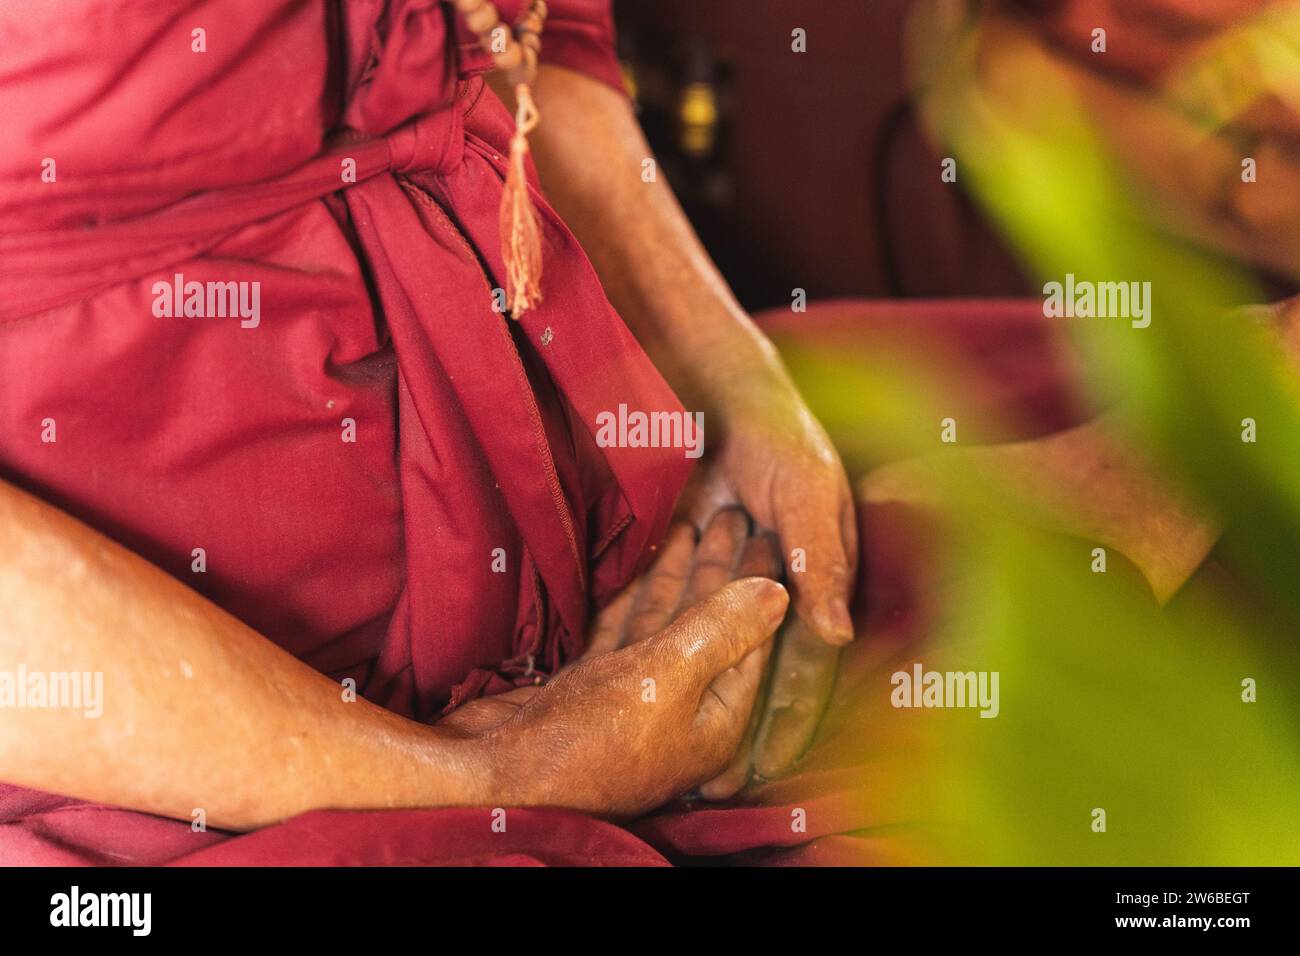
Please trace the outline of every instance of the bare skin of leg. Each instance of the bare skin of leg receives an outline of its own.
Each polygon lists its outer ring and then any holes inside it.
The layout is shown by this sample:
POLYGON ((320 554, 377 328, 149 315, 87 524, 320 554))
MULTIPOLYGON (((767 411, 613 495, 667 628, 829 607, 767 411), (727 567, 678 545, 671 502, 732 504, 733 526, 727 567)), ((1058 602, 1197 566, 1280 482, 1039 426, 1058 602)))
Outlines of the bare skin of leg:
POLYGON ((858 487, 864 501, 913 503, 942 509, 954 499, 950 490, 956 482, 973 480, 1009 490, 1000 504, 1037 525, 1098 543, 1124 554, 1144 574, 1159 602, 1166 603, 1204 560, 1219 537, 1221 527, 1216 519, 1200 512, 1129 445, 1120 440, 1113 420, 1104 418, 1033 441, 947 451, 934 455, 887 465, 869 474, 858 487))

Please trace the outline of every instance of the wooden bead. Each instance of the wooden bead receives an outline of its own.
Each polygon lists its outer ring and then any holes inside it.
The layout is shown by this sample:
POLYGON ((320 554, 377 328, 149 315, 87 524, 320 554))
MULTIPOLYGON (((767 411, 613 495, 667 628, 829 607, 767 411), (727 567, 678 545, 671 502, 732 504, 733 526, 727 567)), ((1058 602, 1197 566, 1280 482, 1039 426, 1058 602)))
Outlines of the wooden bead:
POLYGON ((473 11, 465 14, 465 21, 470 30, 480 37, 489 32, 500 22, 498 13, 493 5, 485 3, 473 11))
POLYGON ((493 60, 496 66, 504 71, 510 71, 519 67, 523 60, 524 51, 520 45, 514 42, 508 44, 505 52, 494 54, 493 60))
POLYGON ((536 74, 541 45, 541 35, 548 13, 548 7, 545 0, 533 0, 514 28, 514 37, 507 29, 503 51, 494 50, 494 32, 501 22, 499 13, 491 0, 453 0, 468 29, 477 36, 481 47, 492 59, 495 67, 506 73, 512 85, 532 82, 536 74))

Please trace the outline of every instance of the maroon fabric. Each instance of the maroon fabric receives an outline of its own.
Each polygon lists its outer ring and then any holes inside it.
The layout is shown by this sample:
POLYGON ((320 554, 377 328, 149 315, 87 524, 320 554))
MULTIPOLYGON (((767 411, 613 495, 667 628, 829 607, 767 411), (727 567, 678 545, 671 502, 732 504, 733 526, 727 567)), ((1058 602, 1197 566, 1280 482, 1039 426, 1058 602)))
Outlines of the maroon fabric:
MULTIPOLYGON (((55 28, 75 17, 26 9, 0 15, 13 63, 0 80, 0 108, 17 140, 0 191, 0 472, 122 541, 324 672, 357 678, 367 696, 420 718, 534 666, 548 672, 580 647, 588 606, 625 582, 663 530, 689 464, 678 450, 595 448, 595 415, 623 403, 649 411, 681 408, 611 307, 578 244, 543 201, 547 302, 516 324, 492 311, 493 276, 501 275, 497 215, 511 118, 455 50, 451 7, 431 1, 372 3, 249 2, 92 5, 86 21, 114 34, 55 28), (184 280, 260 282, 262 322, 245 329, 238 319, 156 317, 154 284, 184 280), (191 27, 207 29, 207 53, 191 52, 191 27), (40 182, 41 156, 56 158, 57 180, 40 182), (191 573, 191 550, 207 550, 207 573, 191 573), (57 423, 57 443, 37 441, 44 419, 57 423), (506 551, 508 574, 491 571, 493 549, 506 551), (357 442, 341 441, 343 419, 356 421, 357 442), (342 181, 346 162, 355 162, 355 184, 342 181)), ((613 62, 606 4, 560 0, 552 25, 565 64, 607 78, 613 62)))
MULTIPOLYGON (((929 536, 915 513, 899 507, 873 507, 860 513, 863 547, 856 616, 860 638, 845 653, 829 712, 808 755, 789 776, 752 789, 725 805, 679 802, 625 829, 568 811, 507 809, 506 832, 493 831, 491 809, 310 813, 251 834, 193 833, 188 824, 0 786, 0 859, 10 863, 235 865, 466 864, 656 865, 692 857, 723 857, 747 864, 901 864, 925 860, 925 832, 897 814, 901 794, 914 780, 917 761, 917 725, 886 704, 888 694, 867 692, 868 686, 887 686, 888 676, 921 642, 942 587, 929 573, 929 536), (791 830, 791 813, 798 808, 806 813, 807 831, 791 830)), ((1072 424, 1080 415, 1067 390, 1072 367, 1035 302, 864 303, 844 301, 792 315, 788 310, 760 318, 779 343, 834 349, 840 355, 887 349, 920 352, 945 363, 981 414, 1007 422, 1008 436, 1039 434, 1072 424)))
POLYGON ((818 348, 842 358, 876 357, 877 361, 900 360, 922 371, 939 372, 963 398, 963 417, 976 423, 985 441, 1008 441, 1043 435, 1083 419, 1090 413, 1080 400, 1078 385, 1086 373, 1059 327, 1043 320, 1041 299, 821 300, 805 314, 778 308, 759 316, 764 329, 776 342, 797 349, 818 348))
MULTIPOLYGON (((498 214, 512 117, 485 86, 451 5, 434 1, 249 0, 82 3, 0 9, 0 112, 10 146, 0 158, 0 477, 36 493, 143 555, 300 658, 396 712, 424 720, 469 698, 552 672, 581 649, 588 612, 629 580, 664 533, 690 464, 680 449, 596 448, 596 415, 619 407, 680 413, 681 406, 610 305, 578 243, 533 188, 543 224, 546 301, 517 324, 492 309, 501 271, 498 214), (182 280, 259 284, 260 319, 246 328, 239 317, 159 317, 155 285, 182 280), (191 570, 195 548, 206 551, 206 571, 191 570), (506 573, 492 570, 497 548, 506 554, 506 573), (355 423, 356 442, 342 441, 346 421, 355 423), (52 420, 57 441, 40 440, 52 420)), ((1 859, 158 862, 176 856, 176 825, 0 786, 1 859)), ((553 2, 545 59, 617 83, 608 4, 599 0, 553 2)), ((517 16, 523 0, 499 4, 505 19, 517 16)))
MULTIPOLYGON (((490 292, 500 274, 497 212, 510 119, 476 74, 481 67, 445 5, 430 0, 330 3, 313 0, 81 2, 0 10, 0 113, 12 146, 0 156, 0 477, 36 492, 152 561, 324 673, 355 678, 365 696, 415 719, 557 667, 580 648, 589 609, 631 578, 663 533, 689 464, 679 451, 595 448, 594 416, 623 402, 649 412, 680 407, 609 305, 581 249, 538 194, 546 243, 546 303, 516 325, 493 311, 490 292), (260 324, 244 329, 237 318, 156 317, 154 285, 181 273, 187 281, 260 282, 260 324), (491 572, 493 549, 506 551, 508 573, 491 572), (340 441, 342 420, 355 420, 357 442, 340 441), (206 550, 207 571, 191 571, 192 549, 206 550), (193 30, 205 29, 207 53, 191 52, 193 30), (46 419, 56 422, 57 442, 40 441, 46 419), (45 158, 55 161, 54 181, 41 180, 45 158)), ((493 832, 488 809, 311 814, 242 837, 0 784, 0 862, 15 864, 592 862, 661 863, 662 855, 762 853, 816 837, 801 853, 823 857, 859 846, 844 835, 873 821, 860 772, 877 754, 828 760, 816 749, 796 774, 723 809, 672 808, 629 831, 567 812, 510 810, 506 833, 493 832), (789 799, 809 807, 809 835, 792 838, 789 799)), ((616 83, 605 3, 555 0, 546 55, 616 83)), ((905 591, 886 601, 910 536, 875 521, 865 525, 872 607, 905 607, 905 591)), ((841 687, 849 690, 913 618, 900 609, 848 655, 841 687)), ((887 307, 841 315, 861 331, 900 315, 887 307)), ((824 739, 861 716, 843 695, 824 739)), ((966 328, 960 308, 930 308, 939 329, 966 328)), ((1014 350, 1030 326, 1008 306, 1016 331, 1001 342, 1014 350)), ((1000 328, 995 306, 976 340, 1000 328)), ((1044 349, 1023 368, 1053 367, 1044 349)), ((875 746, 885 755, 899 738, 883 733, 875 746)), ((871 845, 873 859, 900 852, 892 845, 871 845)), ((813 316, 799 316, 801 334, 816 335, 813 316)))

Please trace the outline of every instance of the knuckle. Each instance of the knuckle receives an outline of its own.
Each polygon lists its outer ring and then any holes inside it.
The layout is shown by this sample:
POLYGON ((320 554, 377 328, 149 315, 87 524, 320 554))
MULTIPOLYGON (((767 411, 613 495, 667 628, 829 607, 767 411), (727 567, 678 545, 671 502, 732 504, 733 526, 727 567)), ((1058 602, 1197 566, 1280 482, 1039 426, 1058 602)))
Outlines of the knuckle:
POLYGON ((629 624, 645 626, 648 623, 660 622, 671 613, 671 607, 667 601, 657 599, 643 602, 629 615, 629 624))
POLYGON ((723 556, 707 555, 697 558, 694 569, 694 573, 697 577, 703 574, 718 576, 725 575, 730 572, 732 565, 731 555, 723 556))

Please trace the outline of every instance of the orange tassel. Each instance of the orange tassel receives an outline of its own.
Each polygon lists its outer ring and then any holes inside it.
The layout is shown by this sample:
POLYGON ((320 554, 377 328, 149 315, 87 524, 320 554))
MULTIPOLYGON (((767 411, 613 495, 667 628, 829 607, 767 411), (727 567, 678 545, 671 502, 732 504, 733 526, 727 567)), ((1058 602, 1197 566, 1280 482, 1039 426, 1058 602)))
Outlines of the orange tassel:
POLYGON ((512 317, 519 320, 523 313, 541 303, 542 252, 539 217, 530 197, 525 169, 525 157, 528 150, 527 136, 537 125, 539 118, 528 84, 516 85, 516 129, 511 141, 508 167, 500 209, 500 230, 505 271, 507 304, 512 317))

